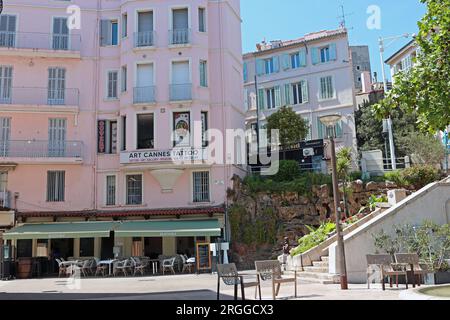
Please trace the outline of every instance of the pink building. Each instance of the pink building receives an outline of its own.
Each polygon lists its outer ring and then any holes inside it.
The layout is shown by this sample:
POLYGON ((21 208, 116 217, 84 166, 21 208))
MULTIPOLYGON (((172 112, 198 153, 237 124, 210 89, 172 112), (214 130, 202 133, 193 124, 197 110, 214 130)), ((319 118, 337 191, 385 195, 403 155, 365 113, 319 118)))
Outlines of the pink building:
POLYGON ((204 0, 129 1, 125 0, 84 0, 62 1, 8 0, 0 17, 0 143, 1 205, 12 210, 0 212, 0 228, 11 226, 11 212, 16 216, 17 227, 3 235, 5 241, 12 241, 21 256, 33 256, 54 253, 67 257, 94 256, 100 258, 113 258, 113 252, 120 256, 157 256, 189 252, 192 256, 196 242, 210 241, 227 236, 225 215, 226 191, 234 174, 245 174, 238 166, 205 163, 200 156, 190 165, 173 163, 170 158, 172 148, 201 155, 203 148, 195 148, 192 134, 186 138, 196 122, 201 123, 202 132, 210 128, 221 130, 244 127, 240 5, 239 0, 212 1, 204 0), (79 18, 76 9, 66 12, 69 5, 81 7, 79 18), (80 29, 73 28, 79 22, 80 29))

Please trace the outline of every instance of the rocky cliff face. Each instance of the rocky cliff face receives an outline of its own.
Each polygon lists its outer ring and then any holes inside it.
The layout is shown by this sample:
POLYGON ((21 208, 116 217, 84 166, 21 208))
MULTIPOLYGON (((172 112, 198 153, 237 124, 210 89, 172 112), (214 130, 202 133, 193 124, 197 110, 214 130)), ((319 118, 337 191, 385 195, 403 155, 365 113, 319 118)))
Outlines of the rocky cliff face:
MULTIPOLYGON (((230 220, 235 221, 236 226, 232 235, 232 245, 233 261, 243 265, 251 265, 255 259, 273 259, 281 253, 284 238, 288 236, 291 246, 296 246, 299 238, 309 232, 306 226, 319 227, 324 221, 335 219, 333 199, 331 187, 327 185, 313 186, 310 195, 306 196, 290 192, 279 194, 260 193, 252 194, 237 176, 234 180, 233 188, 229 193, 229 199, 232 204, 230 210, 230 220), (252 243, 251 237, 242 235, 247 233, 264 232, 270 232, 266 230, 255 229, 255 225, 261 225, 263 229, 270 223, 267 219, 267 211, 272 212, 277 228, 272 238, 275 243, 252 243)), ((348 217, 358 214, 362 207, 366 207, 371 195, 387 194, 388 190, 398 188, 395 184, 388 182, 379 183, 373 182, 364 183, 360 180, 346 184, 346 198, 348 217)), ((344 213, 343 185, 340 185, 341 209, 344 213)))

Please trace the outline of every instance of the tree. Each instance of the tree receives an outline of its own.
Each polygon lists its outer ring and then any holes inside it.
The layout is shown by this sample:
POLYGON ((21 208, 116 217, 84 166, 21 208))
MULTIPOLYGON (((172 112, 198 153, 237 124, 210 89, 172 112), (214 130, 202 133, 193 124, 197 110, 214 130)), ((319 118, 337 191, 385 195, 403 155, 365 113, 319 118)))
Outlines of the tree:
POLYGON ((427 13, 418 24, 420 31, 415 40, 419 48, 415 63, 411 70, 407 72, 401 72, 396 75, 394 86, 385 99, 375 106, 377 115, 380 119, 388 116, 396 109, 401 109, 409 113, 415 112, 418 117, 418 123, 421 130, 434 134, 438 131, 443 131, 450 123, 450 83, 449 79, 450 71, 450 0, 419 0, 427 5, 427 13))
MULTIPOLYGON (((356 129, 357 133, 358 149, 361 151, 380 150, 385 151, 385 140, 383 136, 383 125, 382 120, 375 117, 374 104, 364 103, 359 110, 355 111, 356 129)), ((417 121, 417 116, 413 113, 407 113, 400 109, 394 109, 391 114, 393 122, 393 128, 394 140, 396 147, 397 157, 403 157, 410 154, 408 149, 404 147, 405 138, 413 135, 419 132, 417 121)))
POLYGON ((445 148, 439 139, 433 136, 419 133, 414 133, 402 139, 404 147, 411 156, 414 163, 418 164, 441 165, 445 157, 445 148))
POLYGON ((281 145, 287 145, 297 143, 305 139, 309 131, 309 127, 307 122, 298 114, 290 107, 285 106, 267 118, 267 130, 270 137, 271 130, 279 130, 279 137, 281 145))

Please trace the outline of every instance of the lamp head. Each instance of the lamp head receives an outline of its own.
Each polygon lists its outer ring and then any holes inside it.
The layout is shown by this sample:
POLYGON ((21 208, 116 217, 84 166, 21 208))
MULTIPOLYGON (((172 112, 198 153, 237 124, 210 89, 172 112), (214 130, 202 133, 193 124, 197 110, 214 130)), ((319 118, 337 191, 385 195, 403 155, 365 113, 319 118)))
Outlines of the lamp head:
POLYGON ((332 127, 336 125, 342 118, 342 116, 337 114, 332 114, 334 115, 328 115, 320 117, 320 121, 326 126, 328 127, 332 127))

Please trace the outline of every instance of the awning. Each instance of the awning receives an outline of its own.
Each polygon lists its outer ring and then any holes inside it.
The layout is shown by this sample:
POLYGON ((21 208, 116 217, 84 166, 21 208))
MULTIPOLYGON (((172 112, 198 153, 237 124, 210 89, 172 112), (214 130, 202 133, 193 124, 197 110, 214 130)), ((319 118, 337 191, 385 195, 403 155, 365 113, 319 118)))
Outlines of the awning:
POLYGON ((181 220, 159 221, 124 221, 119 227, 115 233, 115 237, 184 237, 207 236, 221 236, 221 228, 217 219, 212 219, 210 220, 189 220, 185 221, 181 220))
POLYGON ((99 237, 106 238, 110 236, 110 231, 112 231, 118 227, 120 223, 114 222, 75 222, 71 223, 57 223, 29 224, 25 224, 12 229, 2 235, 5 240, 20 239, 49 239, 82 238, 90 238, 99 237))

